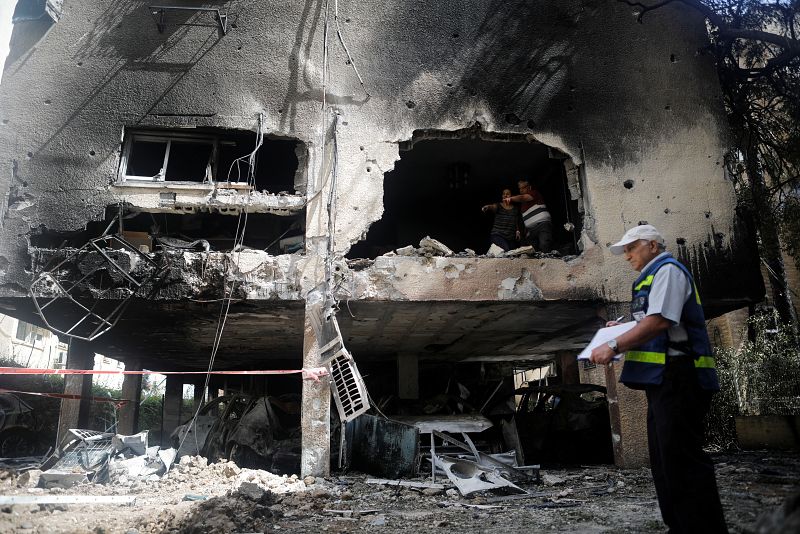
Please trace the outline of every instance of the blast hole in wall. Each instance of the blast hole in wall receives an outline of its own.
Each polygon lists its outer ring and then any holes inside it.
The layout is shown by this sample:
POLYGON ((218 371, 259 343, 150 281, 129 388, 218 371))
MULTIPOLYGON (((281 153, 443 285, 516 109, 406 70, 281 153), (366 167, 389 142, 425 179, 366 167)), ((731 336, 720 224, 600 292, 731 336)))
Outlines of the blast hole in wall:
POLYGON ((521 134, 496 134, 471 128, 457 131, 417 131, 411 141, 400 143, 400 158, 394 169, 384 175, 383 218, 372 224, 365 239, 352 246, 347 258, 374 258, 392 250, 409 245, 417 246, 423 237, 430 235, 458 253, 468 248, 482 254, 489 248, 493 217, 491 213, 485 214, 480 210, 483 205, 501 202, 503 189, 509 189, 518 195, 518 180, 526 179, 541 192, 552 218, 553 232, 553 250, 566 254, 575 254, 577 250, 576 238, 582 230, 583 218, 578 209, 578 200, 573 200, 567 186, 565 165, 566 155, 521 134), (568 222, 575 226, 571 232, 563 226, 568 222))

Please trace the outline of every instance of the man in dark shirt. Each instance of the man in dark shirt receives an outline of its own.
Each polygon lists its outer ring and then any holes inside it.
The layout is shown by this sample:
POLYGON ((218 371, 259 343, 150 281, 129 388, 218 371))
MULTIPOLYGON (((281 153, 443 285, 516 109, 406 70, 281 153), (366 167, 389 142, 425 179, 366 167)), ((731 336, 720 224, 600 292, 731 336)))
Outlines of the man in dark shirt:
POLYGON ((517 206, 510 203, 507 199, 511 197, 511 190, 505 189, 502 193, 502 203, 497 203, 486 205, 481 208, 483 212, 491 211, 495 213, 494 223, 490 235, 492 244, 500 247, 504 252, 515 248, 521 236, 520 212, 517 206))

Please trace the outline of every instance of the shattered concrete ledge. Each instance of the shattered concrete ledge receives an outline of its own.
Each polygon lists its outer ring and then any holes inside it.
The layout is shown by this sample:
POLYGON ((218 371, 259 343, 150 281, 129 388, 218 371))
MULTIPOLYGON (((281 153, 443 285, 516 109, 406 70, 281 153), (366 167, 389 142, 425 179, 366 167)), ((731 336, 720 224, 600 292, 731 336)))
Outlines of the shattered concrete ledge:
POLYGON ((338 285, 350 299, 380 300, 441 301, 528 301, 564 299, 569 300, 602 300, 602 277, 597 277, 597 265, 592 268, 593 254, 585 254, 581 257, 567 261, 555 258, 485 258, 401 256, 380 256, 371 265, 349 266, 343 263, 338 270, 341 279, 338 285))
MULTIPOLYGON (((273 256, 261 250, 246 250, 239 252, 198 252, 176 251, 152 253, 148 257, 154 258, 160 267, 154 271, 133 252, 122 250, 114 250, 106 252, 126 273, 146 282, 136 292, 137 296, 147 296, 154 300, 173 300, 178 299, 211 300, 220 299, 226 296, 239 300, 302 300, 302 274, 305 258, 300 254, 273 256)), ((98 252, 90 252, 82 255, 80 261, 60 268, 54 275, 65 282, 77 279, 94 271, 107 269, 108 264, 98 252)), ((75 249, 52 249, 30 248, 33 271, 39 273, 70 255, 75 249)), ((96 277, 88 276, 82 283, 81 290, 98 297, 115 298, 108 286, 96 287, 92 284, 96 277)))
POLYGON ((235 214, 243 211, 247 213, 270 213, 280 215, 289 215, 301 212, 305 206, 305 196, 281 193, 275 194, 258 191, 249 191, 240 187, 219 187, 203 184, 166 184, 162 182, 115 184, 111 189, 117 196, 120 201, 145 211, 171 213, 191 213, 209 211, 217 211, 224 214, 235 214))

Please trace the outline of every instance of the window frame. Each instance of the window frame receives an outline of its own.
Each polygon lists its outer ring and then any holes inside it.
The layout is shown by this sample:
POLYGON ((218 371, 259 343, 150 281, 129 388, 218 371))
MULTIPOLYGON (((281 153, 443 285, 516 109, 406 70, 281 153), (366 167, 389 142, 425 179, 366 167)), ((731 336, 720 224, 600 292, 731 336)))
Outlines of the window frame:
POLYGON ((131 182, 136 183, 186 184, 191 185, 201 185, 211 183, 216 180, 220 141, 218 136, 198 134, 188 134, 180 132, 150 131, 132 131, 125 133, 124 143, 118 172, 117 183, 131 182), (204 176, 202 180, 166 180, 166 174, 172 141, 184 142, 211 145, 211 150, 206 168, 210 166, 211 172, 210 180, 208 175, 204 176), (128 175, 127 171, 131 156, 132 146, 138 141, 167 143, 161 168, 165 174, 159 179, 160 173, 153 176, 128 175))

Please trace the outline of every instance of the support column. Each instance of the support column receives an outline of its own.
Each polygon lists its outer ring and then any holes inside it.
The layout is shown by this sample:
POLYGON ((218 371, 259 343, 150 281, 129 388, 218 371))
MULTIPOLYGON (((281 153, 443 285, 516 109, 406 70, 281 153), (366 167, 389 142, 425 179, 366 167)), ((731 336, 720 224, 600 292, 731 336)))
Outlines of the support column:
MULTIPOLYGON (((81 396, 81 400, 62 400, 57 434, 58 444, 70 428, 85 428, 89 426, 91 403, 90 398, 92 390, 92 375, 66 375, 64 381, 64 394, 81 396)), ((89 343, 72 338, 70 342, 67 356, 66 369, 75 369, 92 370, 94 366, 94 352, 89 343)))
POLYGON ((162 447, 167 447, 171 446, 169 440, 171 433, 181 424, 180 417, 180 412, 182 400, 183 388, 183 383, 181 375, 167 375, 165 387, 162 420, 162 430, 161 443, 162 447))
MULTIPOLYGON (((135 434, 138 430, 139 409, 141 401, 142 389, 142 375, 124 375, 121 394, 122 398, 131 401, 122 405, 119 411, 117 430, 118 434, 129 435, 135 434)), ((130 371, 142 371, 141 361, 138 359, 125 360, 125 370, 130 371)))
MULTIPOLYGON (((319 381, 302 379, 301 420, 301 476, 308 476, 327 477, 330 473, 330 417, 331 399, 330 382, 328 377, 322 377, 319 381)), ((308 368, 318 367, 320 363, 319 350, 315 334, 310 322, 309 315, 310 311, 307 304, 304 324, 303 367, 308 368)))
POLYGON ((398 354, 397 358, 398 372, 398 397, 401 399, 410 399, 415 400, 419 399, 419 375, 418 354, 398 354))
POLYGON ((559 370, 561 378, 561 383, 566 385, 571 384, 578 384, 580 383, 578 362, 576 356, 575 351, 556 351, 556 356, 559 366, 559 370))
MULTIPOLYGON (((606 386, 615 466, 627 468, 635 468, 649 465, 647 433, 647 401, 643 391, 628 388, 618 382, 624 362, 618 362, 603 366, 592 366, 579 370, 581 383, 592 383, 606 386)), ((613 319, 627 313, 628 303, 609 303, 601 312, 601 316, 613 319)))
POLYGON ((202 405, 205 400, 205 376, 204 378, 199 379, 194 382, 194 412, 202 405))

